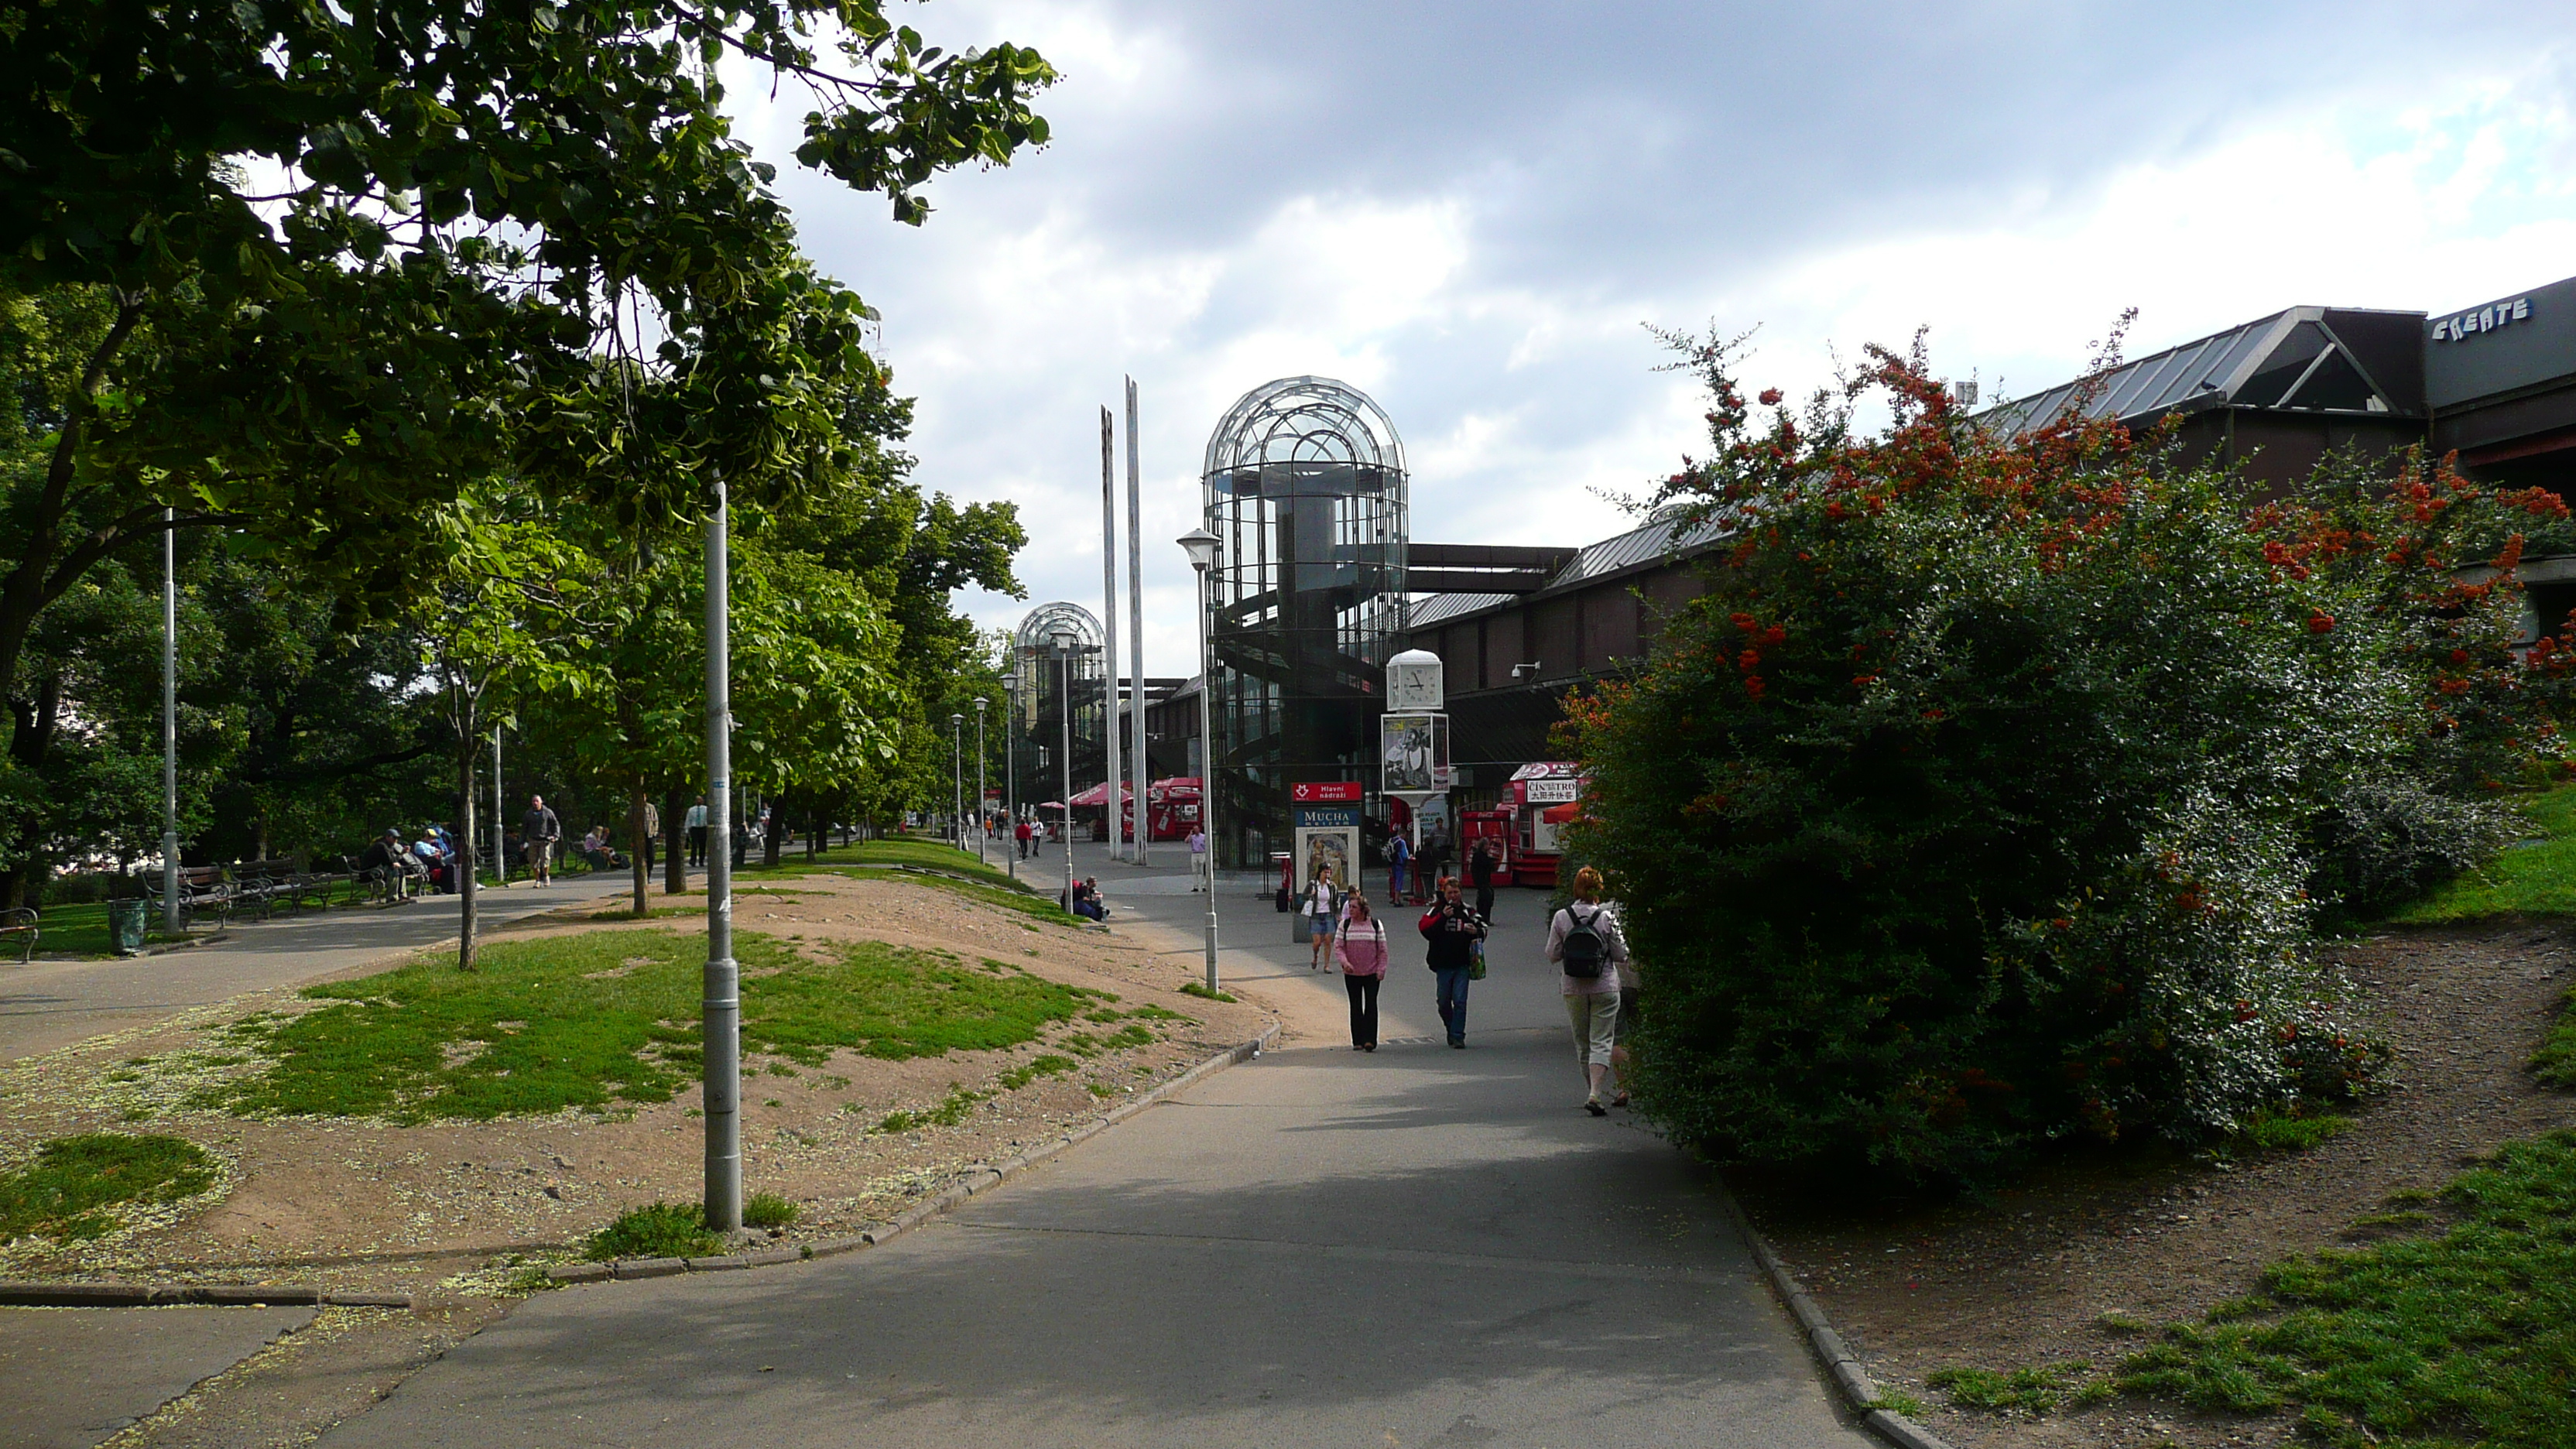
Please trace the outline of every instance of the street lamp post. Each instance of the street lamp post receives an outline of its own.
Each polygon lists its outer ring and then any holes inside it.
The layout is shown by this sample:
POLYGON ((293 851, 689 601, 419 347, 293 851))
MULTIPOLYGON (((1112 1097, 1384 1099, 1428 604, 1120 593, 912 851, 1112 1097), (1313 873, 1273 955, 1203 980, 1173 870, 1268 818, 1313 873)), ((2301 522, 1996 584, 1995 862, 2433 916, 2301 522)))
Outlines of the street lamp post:
POLYGON ((988 698, 984 696, 977 696, 974 701, 978 728, 978 792, 975 798, 976 808, 975 841, 980 863, 989 863, 985 846, 986 832, 986 769, 987 747, 985 734, 988 698))
POLYGON ((1006 868, 1011 878, 1016 879, 1016 863, 1020 853, 1017 840, 1016 779, 1014 752, 1014 738, 1019 716, 1018 701, 1019 683, 1015 658, 1012 673, 1004 678, 1007 717, 1005 731, 1005 807, 1011 835, 1006 840, 1006 868))
POLYGON ((728 502, 724 479, 714 477, 714 506, 705 526, 705 743, 708 784, 706 877, 707 954, 701 993, 702 1103, 705 1128, 705 1227, 727 1236, 741 1229, 742 1190, 739 1035, 740 1015, 740 969, 733 952, 730 836, 732 804, 730 771, 728 502))
POLYGON ((1201 664, 1199 722, 1201 746, 1200 827, 1209 844, 1207 910, 1204 925, 1204 984, 1211 995, 1219 991, 1219 929, 1216 903, 1214 805, 1216 793, 1210 698, 1214 681, 1210 651, 1210 579, 1218 558, 1221 540, 1202 526, 1176 540, 1187 552, 1198 581, 1199 602, 1198 615, 1199 652, 1201 664))
POLYGON ((164 546, 162 724, 164 815, 162 875, 165 937, 176 938, 181 934, 181 905, 177 883, 180 866, 180 847, 177 829, 177 790, 175 756, 175 686, 176 664, 175 633, 175 508, 165 508, 164 546))
POLYGON ((961 735, 963 714, 952 712, 952 843, 962 851, 965 847, 962 786, 962 756, 961 735))
POLYGON ((1069 630, 1057 630, 1049 636, 1060 665, 1060 722, 1062 731, 1059 754, 1061 771, 1062 835, 1064 850, 1064 907, 1070 914, 1074 878, 1073 851, 1070 825, 1071 775, 1070 716, 1072 704, 1070 689, 1070 668, 1077 637, 1069 630))

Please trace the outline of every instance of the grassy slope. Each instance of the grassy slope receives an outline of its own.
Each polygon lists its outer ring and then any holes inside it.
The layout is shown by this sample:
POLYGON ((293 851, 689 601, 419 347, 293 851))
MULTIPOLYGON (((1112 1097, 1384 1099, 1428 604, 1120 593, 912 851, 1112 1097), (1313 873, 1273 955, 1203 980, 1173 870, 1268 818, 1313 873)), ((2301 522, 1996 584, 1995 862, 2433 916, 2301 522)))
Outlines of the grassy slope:
MULTIPOLYGON (((214 1090, 210 1102, 245 1115, 370 1115, 415 1122, 665 1101, 695 1078, 703 940, 644 928, 493 944, 472 973, 457 972, 444 958, 425 959, 381 975, 307 988, 305 998, 330 1004, 294 1017, 256 1016, 230 1029, 233 1044, 269 1062, 266 1070, 214 1090)), ((856 941, 819 962, 756 932, 735 937, 744 972, 742 1039, 745 1052, 816 1064, 837 1047, 893 1059, 1013 1046, 1095 1007, 1095 993, 1046 981, 1015 967, 856 941)))
POLYGON ((2531 798, 2518 808, 2542 835, 2506 849, 2485 868, 2461 876, 2391 914, 2390 921, 2401 924, 2432 924, 2514 914, 2576 915, 2576 786, 2562 786, 2531 798))

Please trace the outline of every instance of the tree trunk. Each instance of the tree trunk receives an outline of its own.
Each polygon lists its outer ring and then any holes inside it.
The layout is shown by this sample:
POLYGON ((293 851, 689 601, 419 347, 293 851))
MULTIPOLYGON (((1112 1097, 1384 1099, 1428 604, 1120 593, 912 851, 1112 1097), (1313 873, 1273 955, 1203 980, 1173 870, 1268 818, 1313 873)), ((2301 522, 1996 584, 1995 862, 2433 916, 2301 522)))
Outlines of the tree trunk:
POLYGON ((476 845, 475 770, 478 740, 471 703, 459 708, 460 744, 459 785, 462 802, 460 836, 457 853, 451 860, 451 871, 460 895, 460 938, 458 964, 460 971, 474 971, 478 921, 478 875, 476 845))
POLYGON ((639 918, 649 915, 647 896, 649 886, 646 819, 647 793, 639 772, 629 780, 629 818, 630 864, 632 875, 632 914, 639 918))

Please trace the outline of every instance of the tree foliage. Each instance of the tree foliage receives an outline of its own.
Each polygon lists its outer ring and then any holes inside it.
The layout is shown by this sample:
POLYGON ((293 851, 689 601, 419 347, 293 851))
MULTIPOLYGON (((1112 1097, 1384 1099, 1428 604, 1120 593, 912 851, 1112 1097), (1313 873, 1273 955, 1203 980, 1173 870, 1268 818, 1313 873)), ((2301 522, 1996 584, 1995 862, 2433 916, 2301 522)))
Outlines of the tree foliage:
POLYGON ((2568 676, 2554 643, 2517 656, 2512 544, 2487 582, 2459 582, 2450 540, 2502 517, 2559 511, 2547 495, 2494 496, 2412 456, 2377 475, 2349 460, 2301 495, 2252 510, 2233 477, 2180 465, 2165 438, 2071 415, 2019 437, 1957 412, 1921 359, 1879 351, 1845 388, 1759 420, 1732 378, 1729 343, 1687 344, 1708 390, 1712 452, 1667 482, 1658 501, 1732 537, 1701 598, 1676 616, 1641 673, 1570 706, 1570 742, 1592 771, 1579 845, 1609 867, 1648 979, 1640 1100, 1672 1131, 1730 1154, 1767 1160, 1862 1159, 1903 1173, 1978 1176, 2052 1139, 2150 1130, 2190 1139, 2266 1106, 2294 1109, 2361 1089, 2375 1059, 2308 945, 2323 888, 2382 891, 2493 846, 2503 829, 2492 794, 2548 754, 2568 676), (1852 421, 1863 399, 1884 400, 1894 420, 1872 435, 1852 421))

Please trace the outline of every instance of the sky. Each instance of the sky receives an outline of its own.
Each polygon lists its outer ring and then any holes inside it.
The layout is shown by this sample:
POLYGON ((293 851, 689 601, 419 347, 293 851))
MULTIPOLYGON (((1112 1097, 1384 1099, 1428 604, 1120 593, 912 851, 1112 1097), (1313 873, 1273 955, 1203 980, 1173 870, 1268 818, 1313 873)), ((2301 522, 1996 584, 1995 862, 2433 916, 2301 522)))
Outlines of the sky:
MULTIPOLYGON (((732 85, 739 132, 774 161, 810 252, 882 312, 882 351, 916 408, 917 480, 961 500, 1015 500, 1031 541, 1018 566, 1029 597, 964 596, 979 623, 1007 629, 1039 601, 1102 606, 1098 417, 1132 375, 1140 391, 1146 674, 1193 672, 1193 584, 1175 538, 1195 525, 1207 433, 1235 398, 1275 377, 1317 373, 1360 387, 1393 417, 1411 470, 1412 538, 1433 543, 1583 544, 1633 525, 1615 499, 1645 491, 1703 440, 1700 399, 1649 329, 1755 334, 1741 380, 1802 395, 1871 341, 1900 346, 1925 327, 1937 374, 2024 394, 2070 377, 2125 308, 2134 356, 2304 302, 2442 312, 2576 273, 2576 7, 2563 0, 1948 3, 1481 4, 898 0, 888 10, 939 45, 1031 44, 1065 77, 1038 101, 1054 140, 1008 166, 935 180, 926 226, 892 224, 884 203, 793 167, 803 97, 742 75, 732 85)), ((1121 491, 1120 653, 1128 653, 1121 491)))

